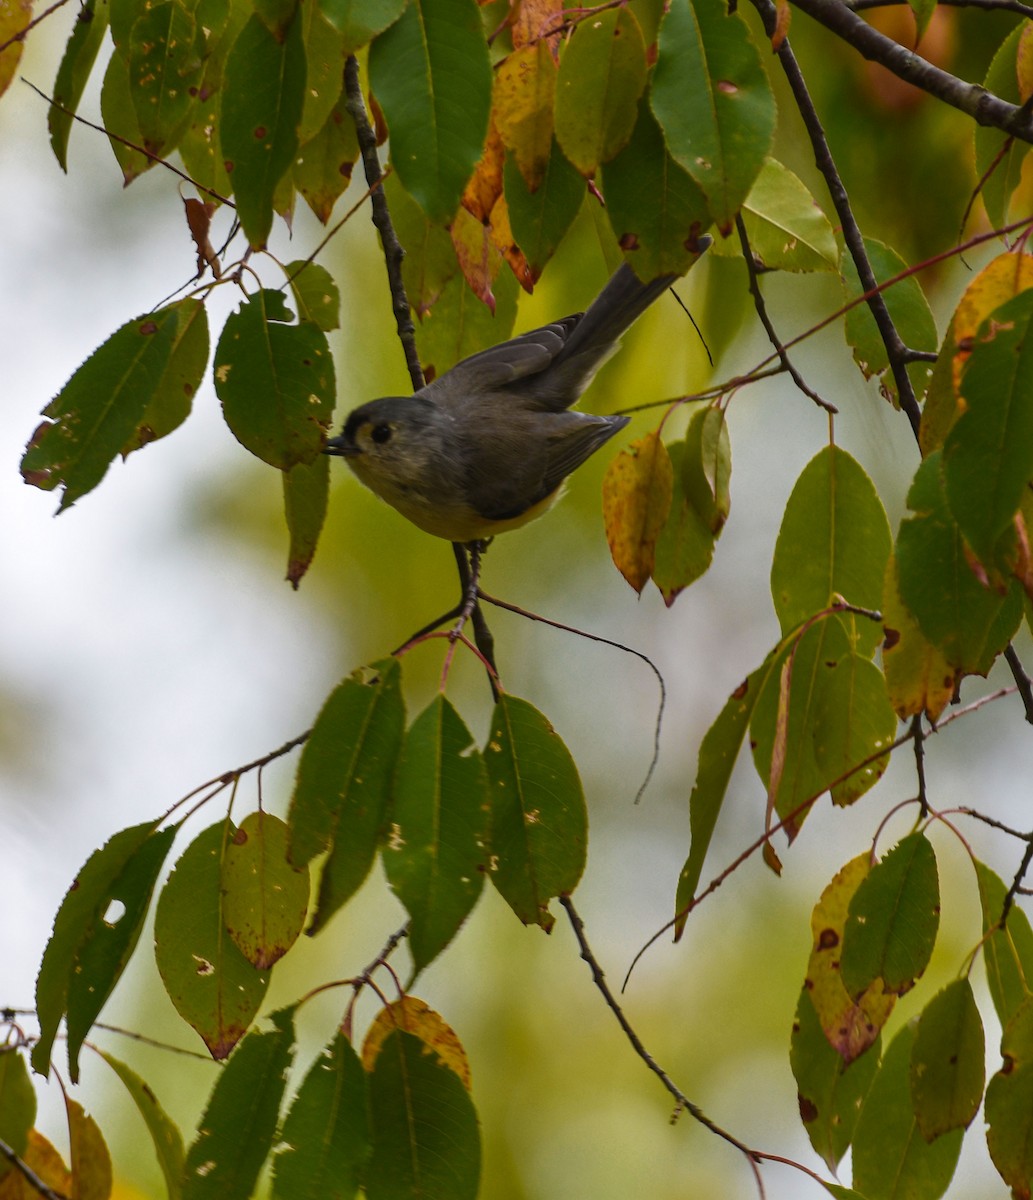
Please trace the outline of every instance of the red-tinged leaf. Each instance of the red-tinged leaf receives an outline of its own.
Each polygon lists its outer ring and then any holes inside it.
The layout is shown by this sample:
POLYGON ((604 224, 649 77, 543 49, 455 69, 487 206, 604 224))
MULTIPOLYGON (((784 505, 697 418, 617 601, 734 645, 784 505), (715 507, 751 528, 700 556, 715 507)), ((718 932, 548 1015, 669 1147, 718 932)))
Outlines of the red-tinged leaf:
POLYGON ((1016 903, 1010 906, 1005 925, 1001 927, 1001 918, 1008 889, 995 873, 979 861, 975 863, 982 916, 983 941, 981 945, 988 986, 1001 1026, 1006 1026, 1033 993, 1033 930, 1024 911, 1016 903))
POLYGON ((403 1196, 418 1196, 423 1200, 474 1200, 479 1188, 481 1152, 476 1113, 466 1088, 451 1068, 427 1050, 424 1042, 411 1034, 396 1030, 387 1037, 374 1063, 369 1082, 373 1148, 365 1179, 367 1200, 395 1200, 403 1196))
POLYGON ((696 776, 689 802, 691 844, 689 854, 680 874, 675 903, 675 941, 681 937, 686 919, 684 911, 695 895, 705 859, 727 791, 729 781, 765 677, 772 666, 770 658, 756 670, 733 692, 701 743, 696 776))
POLYGON ((183 349, 184 325, 191 327, 197 311, 197 302, 189 299, 127 322, 90 356, 43 412, 49 420, 35 435, 23 458, 22 471, 26 480, 46 490, 64 486, 59 512, 64 510, 99 484, 114 457, 133 441, 152 403, 161 403, 158 397, 170 397, 177 385, 189 400, 200 381, 194 343, 190 342, 189 353, 177 358, 177 348, 183 349))
POLYGON ((950 1183, 957 1163, 963 1134, 961 1130, 949 1131, 930 1145, 921 1137, 911 1103, 909 1084, 909 1066, 915 1034, 911 1025, 905 1025, 895 1036, 884 1054, 878 1073, 867 1095, 854 1135, 852 1152, 853 1184, 862 1197, 922 1197, 934 1200, 943 1195, 950 1183))
POLYGON ((564 153, 583 175, 591 178, 601 165, 611 160, 627 143, 635 126, 639 98, 645 87, 647 72, 645 46, 640 26, 631 9, 621 7, 597 11, 591 18, 578 24, 561 57, 555 88, 555 133, 564 153))
POLYGON ((175 827, 157 832, 155 822, 147 822, 118 832, 87 860, 61 905, 41 965, 36 988, 36 1004, 41 1033, 32 1055, 33 1070, 45 1076, 48 1072, 51 1049, 61 1017, 67 1013, 67 1043, 71 1079, 78 1082, 78 1053, 84 1040, 135 949, 158 874, 173 839, 175 827))
MULTIPOLYGON (((496 202, 502 193, 505 148, 493 119, 489 124, 486 141, 482 154, 464 190, 461 202, 463 210, 482 224, 487 225, 496 202)), ((464 214, 459 213, 456 220, 464 214)))
POLYGON ((242 304, 226 321, 214 357, 215 387, 228 425, 241 444, 268 464, 286 470, 300 463, 312 463, 320 453, 330 424, 336 397, 333 361, 325 333, 318 325, 304 321, 293 325, 280 291, 261 289, 242 304))
POLYGON ((286 1114, 274 1163, 272 1194, 275 1200, 348 1200, 356 1196, 371 1145, 366 1074, 350 1042, 340 1031, 312 1064, 286 1114))
POLYGON ((615 565, 636 592, 640 594, 653 573, 657 540, 670 511, 673 492, 673 468, 669 454, 658 433, 652 432, 634 442, 611 462, 603 481, 603 512, 607 538, 615 565))
POLYGON ((65 1107, 68 1124, 70 1164, 73 1197, 77 1200, 108 1200, 112 1193, 113 1174, 110 1156, 105 1140, 97 1124, 79 1103, 65 1094, 65 1107))
POLYGON ((230 50, 225 67, 219 128, 222 154, 233 185, 238 218, 252 247, 263 248, 271 231, 276 187, 293 162, 298 146, 298 128, 303 112, 306 72, 303 21, 295 19, 281 39, 274 34, 257 13, 249 19, 230 50))
MULTIPOLYGON (((18 1157, 23 1157, 29 1144, 29 1134, 35 1122, 37 1109, 35 1092, 22 1050, 14 1045, 5 1045, 0 1050, 0 1138, 18 1157)), ((0 1168, 0 1181, 4 1176, 9 1164, 5 1162, 0 1168)))
POLYGON ((184 1150, 182 1134, 158 1101, 150 1085, 125 1064, 102 1049, 100 1054, 122 1082, 141 1115, 152 1140, 158 1162, 163 1175, 169 1200, 178 1200, 181 1191, 184 1161, 184 1150))
MULTIPOLYGON (((53 88, 53 102, 48 111, 48 126, 52 148, 61 169, 67 171, 67 149, 71 128, 86 84, 108 27, 109 19, 109 0, 86 0, 79 12, 64 52, 53 88)), ((31 5, 15 3, 7 9, 13 14, 31 11, 31 5)), ((0 77, 8 55, 6 51, 0 58, 0 77)), ((0 41, 7 39, 0 32, 0 41)))
POLYGON ((440 1061, 457 1075, 467 1090, 471 1090, 471 1072, 466 1052, 456 1033, 435 1010, 418 997, 407 995, 380 1010, 368 1030, 362 1046, 362 1065, 366 1072, 372 1072, 378 1057, 389 1035, 397 1030, 416 1036, 440 1061))
POLYGON ((382 857, 389 884, 411 917, 408 943, 417 973, 447 945, 472 909, 481 892, 488 863, 489 793, 483 761, 459 715, 445 697, 440 694, 413 722, 406 735, 395 772, 390 827, 382 857))
POLYGON ((578 213, 585 195, 585 182, 553 139, 549 157, 537 189, 531 193, 513 158, 508 155, 504 169, 504 193, 513 235, 526 259, 532 280, 537 281, 578 213))
POLYGON ((230 839, 222 865, 223 921, 238 948, 258 970, 267 970, 287 952, 303 931, 309 900, 309 878, 307 869, 292 866, 287 859, 287 825, 278 818, 262 811, 255 811, 244 818, 230 839))
POLYGON ((399 19, 376 38, 369 53, 370 84, 387 119, 391 140, 391 162, 403 185, 431 219, 446 224, 454 215, 467 182, 481 156, 487 131, 491 101, 492 75, 487 45, 476 0, 411 0, 399 19))
MULTIPOLYGON (((59 1153, 51 1143, 33 1128, 29 1133, 27 1147, 21 1159, 38 1179, 60 1196, 72 1196, 73 1180, 59 1153)), ((5 1200, 38 1200, 39 1192, 18 1171, 8 1171, 0 1186, 0 1195, 5 1200)))
MULTIPOLYGON (((832 604, 838 595, 857 606, 875 609, 881 601, 886 564, 892 545, 890 528, 882 503, 868 475, 850 455, 833 444, 820 451, 800 474, 786 507, 772 561, 771 591, 783 634, 787 634, 802 622, 832 604)), ((841 615, 859 653, 873 653, 882 632, 877 622, 851 614, 841 615)))
POLYGON ((286 578, 296 589, 311 563, 327 511, 329 491, 329 458, 321 456, 310 464, 300 463, 283 474, 285 516, 290 536, 286 578))
POLYGON ((905 719, 923 712, 934 725, 952 698, 956 683, 955 672, 942 652, 926 639, 917 623, 900 599, 895 556, 891 556, 887 568, 882 605, 884 640, 881 648, 887 695, 899 718, 905 719))
POLYGON ((275 1028, 270 1031, 251 1031, 220 1073, 186 1159, 182 1200, 251 1200, 262 1167, 272 1147, 277 1129, 279 1109, 294 1051, 293 1009, 282 1009, 270 1016, 275 1028))
POLYGON ((833 1172, 849 1147, 860 1111, 878 1067, 878 1046, 848 1064, 831 1045, 819 1020, 808 988, 804 987, 800 994, 790 1042, 790 1062, 797 1085, 800 1116, 813 1147, 833 1172))
POLYGON ((499 194, 492 209, 488 226, 490 238, 510 268, 521 288, 529 294, 533 291, 534 280, 529 263, 514 238, 509 219, 508 205, 504 194, 499 194))
POLYGON ((183 853, 160 894, 155 913, 155 959, 165 988, 177 1011, 198 1033, 215 1059, 226 1059, 257 1013, 268 986, 269 974, 258 970, 240 953, 225 927, 221 886, 222 864, 234 827, 222 820, 201 833, 183 853))
POLYGON ((974 1118, 982 1098, 985 1075, 985 1045, 982 1024, 969 979, 963 978, 952 981, 929 1002, 919 1018, 911 1054, 910 1083, 913 1107, 922 1135, 928 1143, 949 1131, 967 1127, 974 1118))
POLYGON ((502 896, 525 925, 535 923, 548 932, 555 921, 547 906, 551 898, 573 892, 583 872, 587 849, 587 810, 578 770, 568 750, 546 718, 526 701, 503 694, 496 704, 484 757, 492 795, 491 838, 491 879, 502 896))
POLYGON ((1016 64, 1016 74, 1021 101, 1025 103, 1033 93, 1033 39, 1030 35, 1030 27, 1022 26, 1017 49, 1016 64))
POLYGON ((657 63, 650 92, 652 108, 663 129, 669 152, 706 195, 711 216, 723 233, 728 233, 770 149, 775 127, 775 101, 760 57, 742 17, 730 12, 722 0, 671 0, 660 28, 657 63))
POLYGON ((494 314, 495 302, 492 286, 502 264, 501 256, 492 239, 488 228, 464 207, 459 210, 451 224, 450 232, 461 272, 474 296, 494 314))
POLYGON ((939 926, 940 898, 935 856, 929 841, 919 832, 905 837, 877 863, 864 878, 851 899, 840 964, 843 983, 851 996, 858 997, 879 980, 886 991, 898 995, 908 992, 927 967, 939 926))
POLYGON ((840 967, 844 935, 850 904, 859 886, 870 872, 870 857, 865 852, 847 863, 824 890, 811 916, 812 945, 805 984, 827 1039, 846 1064, 852 1063, 874 1044, 894 1007, 896 997, 883 991, 881 981, 875 981, 860 997, 852 998, 843 984, 840 967))
POLYGON ((331 850, 322 872, 317 908, 309 933, 316 933, 359 887, 372 865, 382 828, 405 721, 398 660, 390 659, 374 664, 368 673, 357 672, 339 685, 324 704, 303 750, 288 815, 290 860, 300 866, 308 863, 320 852, 331 850))
POLYGON ((510 152, 528 193, 534 194, 544 181, 550 164, 553 144, 553 108, 556 89, 557 67, 547 43, 544 39, 514 50, 496 68, 493 98, 494 119, 506 149, 510 152))

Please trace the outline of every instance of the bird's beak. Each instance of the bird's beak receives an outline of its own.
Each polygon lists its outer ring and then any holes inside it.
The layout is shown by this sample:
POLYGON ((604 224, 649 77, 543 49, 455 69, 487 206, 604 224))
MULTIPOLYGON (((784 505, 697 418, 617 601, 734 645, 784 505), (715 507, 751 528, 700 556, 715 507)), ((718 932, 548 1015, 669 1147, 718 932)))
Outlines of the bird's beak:
POLYGON ((323 449, 323 453, 333 456, 348 457, 356 457, 361 453, 360 448, 342 434, 327 441, 323 449))

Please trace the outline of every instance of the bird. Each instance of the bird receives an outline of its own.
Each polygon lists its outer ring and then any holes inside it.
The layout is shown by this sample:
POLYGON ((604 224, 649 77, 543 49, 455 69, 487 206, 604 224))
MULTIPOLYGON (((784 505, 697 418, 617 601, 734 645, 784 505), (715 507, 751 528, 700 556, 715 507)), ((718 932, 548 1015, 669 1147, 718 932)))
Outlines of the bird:
MULTIPOLYGON (((570 315, 468 357, 411 395, 381 397, 352 409, 339 435, 326 441, 325 454, 342 457, 360 481, 424 532, 463 545, 486 543, 499 533, 518 528, 544 513, 556 500, 567 477, 629 423, 626 415, 601 416, 571 410, 602 365, 618 348, 621 336, 680 276, 671 273, 643 282, 626 262, 621 264, 585 312, 570 315)), ((701 253, 711 239, 698 238, 701 253)))

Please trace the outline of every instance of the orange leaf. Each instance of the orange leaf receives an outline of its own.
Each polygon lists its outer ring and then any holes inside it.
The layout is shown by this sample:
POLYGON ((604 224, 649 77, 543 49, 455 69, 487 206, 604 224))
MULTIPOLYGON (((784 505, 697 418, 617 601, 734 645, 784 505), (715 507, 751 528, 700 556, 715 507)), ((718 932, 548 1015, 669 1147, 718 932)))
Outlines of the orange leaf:
POLYGON ((632 444, 615 458, 608 469, 603 482, 603 511, 607 538, 615 565, 636 592, 640 594, 653 572, 656 542, 670 510, 673 492, 673 469, 668 452, 657 432, 652 432, 632 444))
POLYGON ((508 207, 504 196, 500 196, 492 210, 489 228, 491 240, 506 260, 522 288, 530 294, 533 290, 535 279, 526 258, 514 240, 510 224, 508 207))
POLYGON ((511 31, 514 49, 518 49, 544 39, 548 44, 553 56, 557 58, 559 38, 565 22, 562 0, 522 0, 513 19, 511 31))
POLYGON ((502 194, 505 149, 494 120, 490 124, 484 150, 463 194, 461 204, 466 211, 483 223, 487 222, 496 200, 502 194))
POLYGON ((371 1071, 384 1041, 394 1030, 401 1030, 417 1037, 435 1053, 442 1063, 454 1072, 469 1090, 471 1083, 470 1069, 465 1051, 457 1035, 441 1016, 423 1001, 413 996, 406 996, 381 1010, 367 1032, 362 1051, 362 1065, 367 1072, 371 1071))
POLYGON ((501 257, 492 240, 488 227, 461 206, 454 220, 450 231, 458 262, 463 275, 473 292, 494 314, 496 301, 492 289, 492 284, 498 273, 501 263, 501 257))

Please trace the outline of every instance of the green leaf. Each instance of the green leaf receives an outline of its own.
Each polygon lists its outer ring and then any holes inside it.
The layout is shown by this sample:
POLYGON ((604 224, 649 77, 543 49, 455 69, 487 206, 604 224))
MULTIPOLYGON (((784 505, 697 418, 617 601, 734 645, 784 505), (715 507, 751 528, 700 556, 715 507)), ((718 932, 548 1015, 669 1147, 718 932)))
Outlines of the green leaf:
POLYGON ((350 1200, 357 1195, 359 1183, 371 1146, 366 1075, 358 1057, 347 1038, 339 1031, 308 1071, 288 1111, 280 1137, 281 1147, 275 1155, 272 1194, 275 1200, 350 1200))
POLYGON ((372 1155, 364 1178, 367 1200, 407 1200, 418 1195, 421 1200, 474 1200, 478 1193, 481 1153, 477 1116, 469 1094, 457 1074, 415 1036, 400 1030, 388 1034, 374 1063, 369 1082, 373 1138, 372 1155))
POLYGON ((58 511, 62 511, 99 484, 112 460, 135 436, 152 401, 177 384, 192 395, 200 381, 193 358, 185 372, 183 360, 175 355, 183 324, 195 310, 196 301, 183 301, 127 322, 87 359, 42 414, 49 419, 35 432, 20 467, 25 480, 48 491, 63 484, 64 490, 58 511))
POLYGON ((877 1046, 847 1065, 830 1043, 815 1010, 809 989, 805 985, 800 994, 790 1042, 790 1062, 797 1085, 800 1116, 813 1147, 833 1172, 849 1147, 862 1106, 878 1067, 878 1051, 877 1046))
POLYGON ((726 413, 719 406, 705 405, 693 414, 686 433, 686 449, 682 469, 682 483, 686 497, 699 514, 705 525, 715 536, 719 534, 730 512, 730 491, 731 455, 726 413))
POLYGON ((286 264, 285 269, 301 320, 315 325, 326 333, 340 328, 340 290, 329 271, 322 265, 306 260, 297 260, 286 264))
POLYGON ((846 654, 824 675, 821 697, 814 730, 814 757, 819 770, 828 781, 841 780, 831 787, 833 802, 842 806, 851 804, 879 780, 888 766, 888 756, 868 761, 878 751, 892 742, 897 726, 897 718, 889 701, 883 674, 873 662, 860 654, 846 654), (861 762, 867 765, 855 770, 861 762))
POLYGON ((943 451, 943 468, 947 499, 956 522, 977 557, 991 571, 995 565, 995 548, 1011 525, 1033 473, 1033 292, 1025 291, 997 309, 982 327, 962 376, 961 392, 967 407, 947 436, 943 451))
MULTIPOLYGON (((732 694, 704 737, 699 750, 697 772, 689 803, 691 841, 690 852, 679 877, 675 908, 676 913, 681 913, 694 897, 704 862, 726 794, 731 774, 765 679, 771 668, 771 656, 765 663, 751 674, 732 694)), ((675 939, 681 938, 685 917, 680 917, 675 924, 675 939)))
POLYGON ((974 1118, 982 1098, 984 1082, 985 1045, 982 1024, 969 979, 963 978, 952 981, 928 1003, 918 1020, 910 1063, 910 1084, 913 1107, 923 1138, 929 1143, 952 1129, 965 1129, 974 1118))
POLYGON ((293 325, 281 291, 261 289, 228 317, 216 349, 214 361, 215 386, 229 427, 241 444, 262 460, 283 470, 303 462, 311 463, 321 451, 326 430, 330 424, 336 397, 334 367, 326 335, 317 325, 304 321, 293 325))
POLYGON ((298 152, 293 169, 294 184, 315 216, 325 225, 329 220, 336 201, 348 186, 359 152, 354 123, 346 110, 342 101, 330 111, 321 129, 302 145, 298 152))
POLYGON ((409 943, 416 972, 421 970, 448 944, 474 905, 482 889, 488 856, 487 847, 489 792, 483 761, 459 715, 445 697, 439 694, 413 722, 406 735, 395 773, 390 831, 382 855, 389 884, 410 915, 409 943))
POLYGON ((547 905, 551 898, 573 892, 583 872, 587 849, 587 814, 581 781, 571 755, 547 719, 528 702, 503 693, 496 704, 484 759, 491 788, 491 879, 499 892, 524 924, 536 923, 548 932, 555 921, 547 905))
POLYGON ((205 46, 203 32, 195 23, 194 16, 177 0, 165 0, 143 10, 133 25, 124 53, 129 74, 130 91, 144 148, 154 155, 163 156, 172 151, 185 131, 204 73, 205 46))
POLYGON ((263 248, 271 232, 274 195, 278 182, 292 164, 298 145, 298 127, 302 117, 306 77, 303 21, 294 19, 282 40, 274 35, 257 13, 248 20, 231 49, 226 60, 220 126, 221 150, 233 184, 238 218, 253 248, 263 248))
POLYGON ((48 111, 48 125, 52 149, 62 170, 67 171, 67 150, 71 127, 86 84, 93 67, 109 23, 109 0, 87 0, 79 11, 60 64, 53 89, 53 101, 48 111))
POLYGON ((322 455, 310 464, 300 463, 283 473, 284 503, 286 520, 290 536, 290 541, 286 577, 296 589, 311 563, 326 515, 329 491, 329 458, 322 455))
POLYGON ((275 816, 260 810, 247 815, 237 828, 229 842, 222 865, 223 917, 227 930, 240 951, 258 970, 267 970, 287 952, 301 934, 307 914, 310 888, 308 870, 292 865, 287 858, 287 825, 275 816))
MULTIPOLYGON (((891 318, 905 345, 914 350, 935 351, 939 345, 935 321, 920 285, 914 276, 909 276, 881 292, 891 318)), ((888 371, 889 361, 887 351, 867 303, 862 302, 849 309, 845 319, 845 332, 855 360, 867 379, 888 371)), ((882 283, 906 270, 908 264, 891 248, 873 239, 865 239, 865 249, 877 282, 882 283)), ((851 256, 844 253, 841 263, 845 286, 845 297, 849 302, 864 293, 851 256)), ((887 374, 884 387, 893 388, 891 376, 887 374)))
POLYGON ((925 637, 915 619, 900 600, 896 559, 892 555, 887 570, 882 607, 885 637, 882 649, 882 661, 888 698, 899 717, 905 719, 923 712, 934 725, 953 696, 956 682, 955 672, 941 651, 925 637))
POLYGON ((158 898, 154 922, 155 958, 165 989, 180 1015, 202 1037, 214 1059, 227 1058, 258 1011, 269 983, 269 975, 252 966, 233 943, 223 921, 221 879, 227 840, 233 836, 233 825, 221 820, 201 833, 184 851, 158 898))
POLYGON ((671 0, 660 28, 657 63, 651 83, 651 102, 671 154, 691 176, 707 198, 710 215, 727 235, 769 152, 774 134, 776 111, 774 98, 759 54, 741 17, 729 12, 722 0, 671 0))
POLYGON ((1016 905, 1011 905, 1004 927, 999 926, 1008 889, 996 874, 978 860, 975 864, 982 915, 982 951, 988 986, 998 1018, 1002 1026, 1006 1026, 1033 993, 1033 930, 1025 913, 1016 905))
POLYGON ((313 3, 300 5, 300 17, 303 22, 306 69, 306 77, 303 112, 298 129, 299 141, 304 144, 310 141, 326 124, 335 110, 340 110, 342 123, 348 125, 354 134, 354 124, 341 107, 345 59, 344 39, 340 31, 328 19, 320 5, 313 3))
POLYGON ((684 274, 698 257, 698 239, 710 223, 705 196, 691 177, 667 152, 660 129, 647 105, 642 105, 630 142, 603 170, 603 183, 609 223, 628 261, 642 279, 650 279, 664 273, 684 274))
POLYGON ((503 174, 504 192, 514 238, 526 257, 533 281, 538 279, 576 217, 585 196, 584 180, 563 154, 554 138, 537 190, 530 192, 513 156, 507 153, 503 174))
POLYGON ((288 815, 290 860, 298 865, 308 864, 315 855, 331 849, 322 874, 317 909, 309 933, 317 932, 357 889, 370 870, 384 821, 389 793, 405 722, 398 660, 387 659, 373 665, 370 675, 357 672, 342 682, 329 697, 319 715, 302 753, 288 815))
POLYGON ((157 160, 134 148, 142 146, 142 137, 133 103, 128 66, 123 56, 116 53, 109 59, 102 84, 101 99, 101 114, 112 151, 122 172, 124 185, 128 186, 136 178, 154 166, 157 160))
MULTIPOLYGON (((996 228, 1006 224, 1012 196, 1020 186, 1024 162, 1030 149, 1029 144, 997 129, 974 124, 975 177, 982 180, 993 167, 980 192, 991 225, 996 228)), ((995 54, 983 82, 988 91, 1007 102, 1019 105, 1026 99, 1020 93, 1016 67, 1019 41, 1025 27, 1020 24, 1010 31, 995 54)))
MULTIPOLYGON (((414 313, 422 319, 437 302, 447 282, 458 274, 458 263, 454 245, 447 229, 429 219, 419 205, 403 188, 395 172, 384 181, 384 192, 398 236, 406 252, 401 266, 408 300, 414 313)), ((487 320, 491 317, 483 304, 477 306, 487 320)), ((514 301, 512 317, 514 321, 516 313, 514 301)), ((418 326, 418 336, 425 331, 418 326)))
POLYGON ((433 319, 425 321, 417 327, 416 338, 421 361, 428 377, 436 377, 464 358, 507 339, 511 336, 516 317, 519 286, 511 272, 505 271, 497 277, 493 285, 496 304, 494 315, 469 287, 461 274, 455 274, 446 282, 434 307, 433 319))
POLYGON ((121 452, 124 456, 173 432, 190 414, 193 397, 205 375, 210 349, 207 313, 203 301, 187 298, 173 305, 177 315, 177 327, 167 367, 159 384, 149 402, 141 420, 121 452))
MULTIPOLYGON (((892 544, 889 522, 872 482, 857 462, 845 451, 832 444, 819 452, 803 470, 787 503, 772 562, 770 590, 784 635, 841 596, 852 605, 876 610, 881 600, 885 571, 892 544)), ((840 615, 859 653, 872 654, 882 635, 879 623, 850 613, 840 615)))
POLYGON ((354 54, 397 20, 405 7, 405 0, 318 0, 323 14, 343 35, 345 55, 354 54))
POLYGON ((596 11, 590 19, 578 23, 561 56, 555 95, 555 135, 567 158, 586 177, 592 177, 601 165, 611 160, 627 143, 635 126, 639 98, 645 87, 647 72, 645 45, 639 23, 630 9, 622 7, 596 11))
POLYGON ((863 1197, 912 1197, 916 1200, 935 1200, 945 1192, 954 1174, 963 1134, 958 1130, 945 1134, 930 1145, 920 1136, 911 1104, 909 1088, 909 1065, 914 1036, 913 1027, 905 1026, 897 1034, 889 1046, 864 1104, 853 1141, 853 1185, 863 1197))
POLYGON ((982 585, 967 560, 963 537, 949 509, 941 475, 941 452, 934 452, 920 464, 906 500, 914 515, 901 522, 896 549, 900 598, 930 642, 944 652, 947 661, 960 673, 985 674, 1011 638, 1021 618, 1021 601, 1018 583, 1013 583, 1005 595, 982 585))
POLYGON ((282 1009, 270 1016, 275 1028, 267 1032, 251 1031, 219 1075, 186 1159, 182 1200, 251 1200, 261 1168, 274 1143, 280 1106, 294 1049, 293 1009, 282 1009))
POLYGON ((873 867, 852 897, 842 947, 841 968, 843 982, 850 996, 858 996, 876 980, 881 980, 886 991, 898 995, 906 993, 923 973, 931 956, 939 924, 940 902, 936 862, 932 846, 921 832, 906 836, 873 867))
POLYGON ((488 127, 493 77, 479 10, 475 0, 410 0, 401 17, 372 43, 369 60, 370 84, 387 120, 391 142, 391 162, 402 184, 432 220, 446 224, 455 214, 464 188, 481 155, 488 127))
MULTIPOLYGON (((0 1046, 0 1138, 14 1153, 23 1159, 28 1145, 30 1130, 34 1127, 37 1109, 36 1096, 23 1053, 14 1045, 0 1046)), ((6 1175, 11 1164, 5 1159, 0 1165, 0 1181, 6 1175)))
POLYGON ((184 1149, 182 1136, 177 1126, 169 1117, 158 1101, 150 1085, 124 1063, 104 1050, 99 1050, 101 1057, 108 1063, 122 1082, 143 1118, 154 1147, 158 1162, 163 1175, 169 1200, 179 1200, 182 1190, 184 1158, 184 1149))
POLYGON ((677 442, 666 445, 673 470, 673 488, 669 513, 656 541, 652 578, 662 595, 666 605, 670 607, 681 591, 703 575, 711 564, 715 546, 715 535, 708 527, 697 506, 688 500, 684 487, 686 442, 677 442))
POLYGON ((1015 1197, 1028 1197, 1033 1181, 1033 1001, 1027 1000, 1004 1027, 1001 1045, 1003 1064, 987 1085, 985 1101, 985 1116, 987 1123, 987 1145, 994 1164, 1015 1197))
MULTIPOLYGON (((754 259, 761 269, 795 272, 830 271, 838 269, 840 250, 831 224, 803 182, 777 159, 766 158, 743 206, 742 213, 754 259)), ((737 238, 717 239, 709 253, 732 258, 740 253, 737 238)))
POLYGON ((54 928, 43 957, 36 988, 36 1005, 41 1033, 32 1055, 33 1069, 45 1077, 59 1020, 67 1011, 67 1037, 70 1074, 73 1082, 78 1082, 78 1056, 83 1040, 118 981, 136 945, 156 880, 175 833, 175 826, 159 832, 153 820, 121 831, 90 856, 64 899, 55 919, 54 928))

